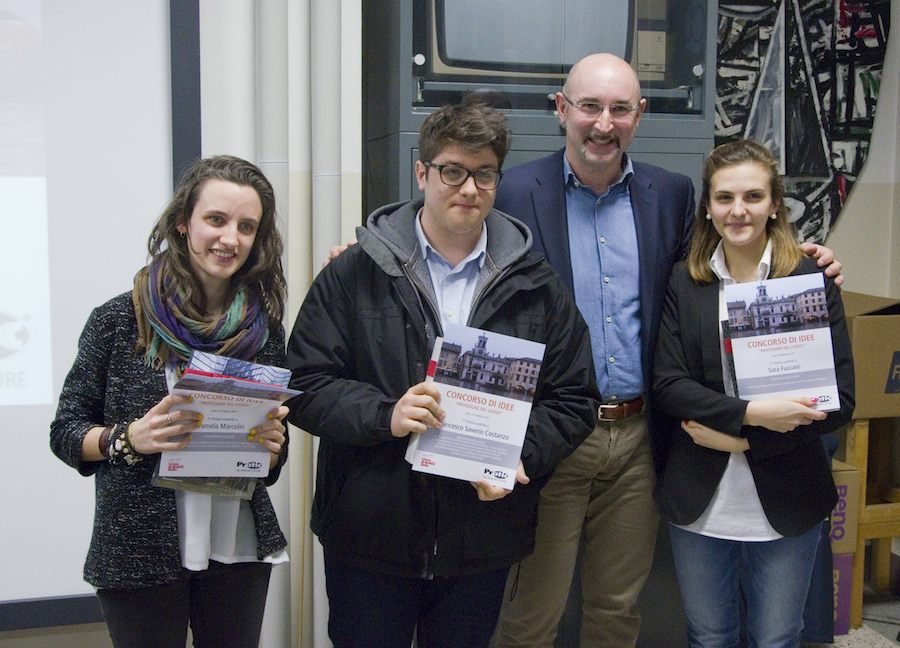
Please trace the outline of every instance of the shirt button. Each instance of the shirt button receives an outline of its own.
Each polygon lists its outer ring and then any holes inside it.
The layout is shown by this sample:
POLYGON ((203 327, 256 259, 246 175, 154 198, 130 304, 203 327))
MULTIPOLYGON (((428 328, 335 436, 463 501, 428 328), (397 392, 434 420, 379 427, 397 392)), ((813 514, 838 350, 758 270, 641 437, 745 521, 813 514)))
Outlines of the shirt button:
POLYGON ((611 363, 615 363, 615 361, 616 361, 614 356, 609 356, 608 361, 611 363))
POLYGON ((609 278, 608 276, 604 276, 603 279, 604 283, 609 283, 609 278))
POLYGON ((606 241, 605 237, 601 236, 599 239, 599 241, 601 244, 605 244, 606 242, 606 241))
POLYGON ((612 321, 612 317, 611 316, 607 316, 606 318, 606 322, 609 323, 613 322, 612 321))

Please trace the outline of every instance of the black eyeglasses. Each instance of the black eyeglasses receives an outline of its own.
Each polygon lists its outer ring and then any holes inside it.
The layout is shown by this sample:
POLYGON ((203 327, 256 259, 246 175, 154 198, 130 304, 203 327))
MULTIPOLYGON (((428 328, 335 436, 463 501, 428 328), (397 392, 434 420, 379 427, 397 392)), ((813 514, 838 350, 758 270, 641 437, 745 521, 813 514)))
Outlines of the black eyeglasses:
POLYGON ((438 170, 441 181, 448 186, 461 186, 467 181, 469 177, 473 178, 477 188, 484 190, 492 190, 497 187, 502 177, 502 172, 497 170, 489 169, 479 169, 472 171, 457 165, 444 165, 438 164, 428 161, 422 161, 423 165, 430 168, 434 168, 438 170))
POLYGON ((593 118, 597 118, 606 110, 609 114, 611 120, 618 121, 628 121, 637 109, 637 107, 624 103, 618 103, 607 106, 591 101, 575 102, 568 98, 565 93, 559 92, 565 101, 588 117, 593 118))

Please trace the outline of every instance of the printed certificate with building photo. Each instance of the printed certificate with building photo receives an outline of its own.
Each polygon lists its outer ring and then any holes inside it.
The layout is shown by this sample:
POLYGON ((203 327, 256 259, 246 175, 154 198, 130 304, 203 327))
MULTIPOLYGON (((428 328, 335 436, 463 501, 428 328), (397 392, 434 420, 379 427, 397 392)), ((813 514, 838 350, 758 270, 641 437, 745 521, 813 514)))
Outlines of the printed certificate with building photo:
POLYGON ((456 325, 447 325, 443 337, 437 340, 428 373, 441 392, 441 405, 447 415, 441 429, 430 428, 424 433, 411 436, 406 455, 414 470, 470 481, 483 480, 512 490, 530 413, 532 401, 537 388, 544 351, 543 344, 479 329, 456 325))
POLYGON ((286 387, 291 374, 288 370, 194 350, 188 367, 181 378, 171 386, 170 393, 191 397, 191 402, 173 406, 171 410, 188 410, 203 414, 202 425, 193 432, 190 444, 180 450, 161 452, 158 473, 160 477, 265 477, 269 471, 268 449, 258 443, 247 440, 248 431, 266 420, 267 413, 300 392, 286 387))
POLYGON ((824 411, 838 410, 840 406, 836 380, 824 280, 821 272, 750 283, 725 285, 728 320, 722 323, 727 355, 729 347, 737 392, 742 399, 755 400, 772 397, 816 397, 816 409, 824 411))

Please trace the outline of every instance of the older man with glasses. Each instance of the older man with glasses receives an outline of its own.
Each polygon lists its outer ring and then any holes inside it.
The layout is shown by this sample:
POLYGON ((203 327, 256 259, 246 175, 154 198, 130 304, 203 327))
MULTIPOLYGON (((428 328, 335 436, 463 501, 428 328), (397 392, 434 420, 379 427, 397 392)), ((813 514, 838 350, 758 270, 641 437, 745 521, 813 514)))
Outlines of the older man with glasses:
MULTIPOLYGON (((565 149, 507 171, 494 206, 526 223, 535 236, 535 245, 562 277, 589 326, 598 385, 604 398, 594 432, 558 469, 541 494, 535 552, 511 570, 496 638, 497 647, 552 647, 567 599, 583 537, 581 646, 593 648, 624 648, 636 644, 640 620, 635 605, 651 568, 659 522, 653 499, 656 472, 664 465, 668 443, 645 400, 666 287, 672 267, 686 252, 694 214, 694 188, 688 177, 635 161, 626 154, 647 106, 634 71, 627 62, 611 54, 593 54, 574 64, 562 91, 556 94, 556 108, 565 133, 565 149)), ((823 264, 833 258, 828 249, 809 246, 823 264)))

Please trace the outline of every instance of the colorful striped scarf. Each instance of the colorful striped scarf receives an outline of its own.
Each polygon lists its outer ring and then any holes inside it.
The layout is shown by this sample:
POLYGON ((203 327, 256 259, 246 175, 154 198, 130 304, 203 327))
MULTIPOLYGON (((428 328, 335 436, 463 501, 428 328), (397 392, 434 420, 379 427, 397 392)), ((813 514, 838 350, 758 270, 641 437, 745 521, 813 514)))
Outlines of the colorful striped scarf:
POLYGON ((268 339, 268 318, 258 299, 250 299, 248 290, 244 286, 236 293, 230 306, 222 316, 212 319, 199 312, 188 300, 183 289, 166 273, 162 271, 162 252, 136 275, 132 295, 138 327, 138 347, 144 349, 147 365, 160 369, 174 353, 182 367, 189 359, 193 349, 252 361, 268 339))

